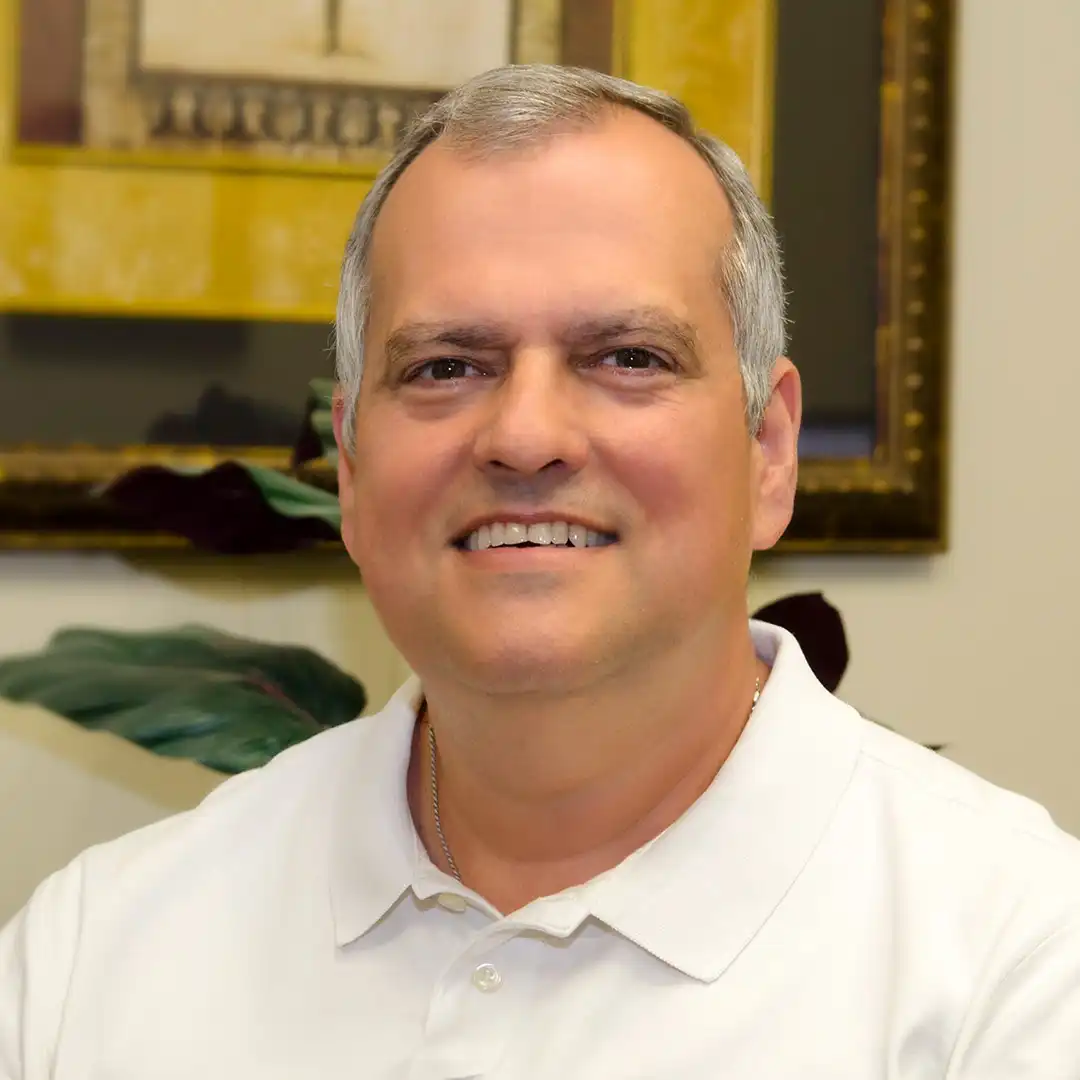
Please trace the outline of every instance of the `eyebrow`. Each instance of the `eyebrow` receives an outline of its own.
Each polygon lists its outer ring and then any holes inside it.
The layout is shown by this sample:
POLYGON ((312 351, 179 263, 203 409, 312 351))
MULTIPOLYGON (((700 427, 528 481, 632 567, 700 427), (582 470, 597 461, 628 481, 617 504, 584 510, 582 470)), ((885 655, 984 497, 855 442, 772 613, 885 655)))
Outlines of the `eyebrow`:
POLYGON ((598 345, 608 341, 642 336, 653 339, 689 359, 698 359, 699 345, 697 334, 692 324, 675 316, 663 308, 644 306, 600 315, 592 315, 570 321, 559 339, 565 344, 579 346, 598 345))
POLYGON ((493 323, 483 323, 448 321, 426 321, 418 320, 405 323, 390 333, 384 344, 385 367, 391 371, 401 362, 422 349, 434 346, 443 346, 456 349, 485 352, 504 351, 512 347, 513 339, 505 330, 493 323))
MULTIPOLYGON (((590 314, 569 317, 559 331, 556 339, 565 347, 580 349, 598 346, 610 341, 638 337, 651 338, 693 362, 699 358, 698 337, 692 324, 659 307, 643 306, 602 314, 590 314)), ((438 346, 477 352, 507 352, 513 348, 518 338, 499 323, 446 320, 416 320, 403 324, 390 333, 384 344, 385 367, 389 371, 422 349, 438 346)))

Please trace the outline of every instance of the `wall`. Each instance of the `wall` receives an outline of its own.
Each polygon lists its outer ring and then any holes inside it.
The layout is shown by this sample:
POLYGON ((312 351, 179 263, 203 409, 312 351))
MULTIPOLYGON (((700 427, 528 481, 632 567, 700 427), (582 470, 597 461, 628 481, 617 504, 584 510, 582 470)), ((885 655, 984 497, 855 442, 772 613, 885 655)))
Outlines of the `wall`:
MULTIPOLYGON (((78 624, 149 630, 193 621, 262 640, 303 643, 356 674, 368 689, 370 709, 378 709, 406 677, 407 667, 385 639, 352 565, 344 559, 331 565, 267 560, 241 567, 208 559, 158 558, 129 563, 109 556, 0 555, 0 655, 37 648, 60 626, 78 624)), ((110 736, 88 734, 44 713, 21 710, 13 713, 0 705, 0 925, 38 880, 92 842, 107 839, 197 802, 221 778, 189 763, 167 761, 110 736)))
POLYGON ((855 656, 842 695, 871 715, 922 740, 948 743, 950 756, 996 781, 1031 795, 1048 805, 1065 827, 1080 834, 1080 695, 1075 676, 1080 575, 1076 546, 1080 516, 1077 422, 1080 382, 1076 313, 1080 273, 1080 5, 1074 0, 967 0, 961 4, 954 230, 951 547, 948 556, 926 561, 801 559, 768 567, 752 588, 757 597, 804 587, 821 588, 846 616, 855 656))
MULTIPOLYGON (((1074 0, 967 0, 961 13, 955 197, 951 551, 935 560, 802 558, 761 564, 750 587, 754 604, 786 592, 821 588, 846 616, 854 654, 842 695, 866 712, 920 740, 946 742, 951 756, 991 779, 1044 801, 1065 827, 1080 834, 1080 694, 1074 676, 1076 633, 1071 617, 1080 589, 1074 545, 1080 523, 1076 415, 1080 394, 1075 318, 1080 243, 1080 5, 1074 0)), ((247 571, 181 562, 129 565, 108 557, 0 557, 0 653, 38 645, 56 626, 82 621, 141 627, 193 619, 260 636, 306 642, 361 675, 379 705, 405 674, 403 664, 382 638, 367 600, 349 569, 257 568, 247 571)), ((89 842, 137 825, 195 799, 213 779, 120 745, 23 716, 0 729, 0 922, 38 878, 89 842)))

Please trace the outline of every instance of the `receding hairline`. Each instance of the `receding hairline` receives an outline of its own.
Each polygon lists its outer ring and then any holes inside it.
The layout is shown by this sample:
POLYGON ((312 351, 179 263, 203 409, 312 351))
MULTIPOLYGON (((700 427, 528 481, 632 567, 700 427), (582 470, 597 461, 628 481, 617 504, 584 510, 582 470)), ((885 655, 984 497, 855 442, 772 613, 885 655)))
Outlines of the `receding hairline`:
POLYGON ((515 129, 500 129, 498 137, 493 139, 484 131, 466 123, 458 123, 452 115, 435 137, 426 142, 420 151, 441 143, 466 156, 483 158, 510 153, 528 153, 563 135, 582 133, 624 116, 637 116, 685 141, 697 134, 691 125, 676 126, 666 122, 662 116, 630 103, 599 97, 576 110, 550 118, 543 122, 515 129))
POLYGON ((690 153, 708 178, 709 189, 719 197, 719 242, 713 267, 714 284, 722 287, 730 246, 736 238, 737 217, 731 197, 702 148, 695 142, 696 132, 691 129, 685 132, 647 111, 626 103, 599 98, 589 108, 533 128, 516 139, 470 136, 470 129, 464 128, 464 135, 450 123, 440 133, 420 146, 396 176, 385 194, 372 223, 369 249, 364 254, 370 287, 374 285, 372 270, 380 222, 399 185, 417 163, 431 151, 443 151, 473 165, 499 159, 526 160, 540 156, 562 137, 596 132, 607 124, 625 120, 635 123, 641 121, 673 139, 673 153, 690 153))
POLYGON ((481 162, 505 157, 526 159, 542 154, 552 143, 565 136, 587 134, 619 121, 644 124, 671 137, 674 144, 692 153, 709 174, 713 186, 720 194, 730 214, 733 209, 730 198, 702 144, 705 134, 696 130, 687 116, 683 125, 670 123, 661 115, 627 102, 598 98, 585 108, 553 118, 543 123, 508 131, 500 129, 497 135, 450 119, 437 134, 422 143, 403 165, 388 188, 375 220, 380 216, 386 200, 417 161, 433 149, 441 148, 468 162, 481 162))

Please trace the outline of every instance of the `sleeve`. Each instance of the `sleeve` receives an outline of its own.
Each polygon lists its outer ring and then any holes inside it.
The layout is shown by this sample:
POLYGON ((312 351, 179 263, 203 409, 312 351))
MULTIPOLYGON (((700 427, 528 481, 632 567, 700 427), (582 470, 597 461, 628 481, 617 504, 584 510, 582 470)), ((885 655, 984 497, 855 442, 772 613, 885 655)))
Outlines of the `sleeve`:
POLYGON ((52 1075, 61 1021, 78 944, 82 899, 82 863, 80 859, 43 881, 25 907, 0 932, 0 1080, 48 1080, 52 1075))
POLYGON ((1080 914, 1048 937, 1008 973, 969 1015, 952 1058, 945 1080, 1080 1080, 1080 914))

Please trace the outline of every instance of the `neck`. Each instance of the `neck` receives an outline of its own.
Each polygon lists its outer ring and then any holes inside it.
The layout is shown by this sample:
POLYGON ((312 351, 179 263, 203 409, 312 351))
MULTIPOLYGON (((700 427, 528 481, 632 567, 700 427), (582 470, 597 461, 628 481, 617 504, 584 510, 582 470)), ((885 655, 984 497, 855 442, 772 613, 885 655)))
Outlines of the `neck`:
POLYGON ((437 731, 439 804, 443 831, 464 882, 502 912, 518 910, 532 900, 583 883, 614 866, 677 820, 708 787, 740 736, 751 710, 756 682, 767 675, 746 632, 719 657, 672 656, 574 692, 555 695, 489 696, 453 684, 425 683, 426 717, 416 730, 408 783, 410 804, 420 836, 435 864, 450 871, 433 821, 427 722, 437 731))

